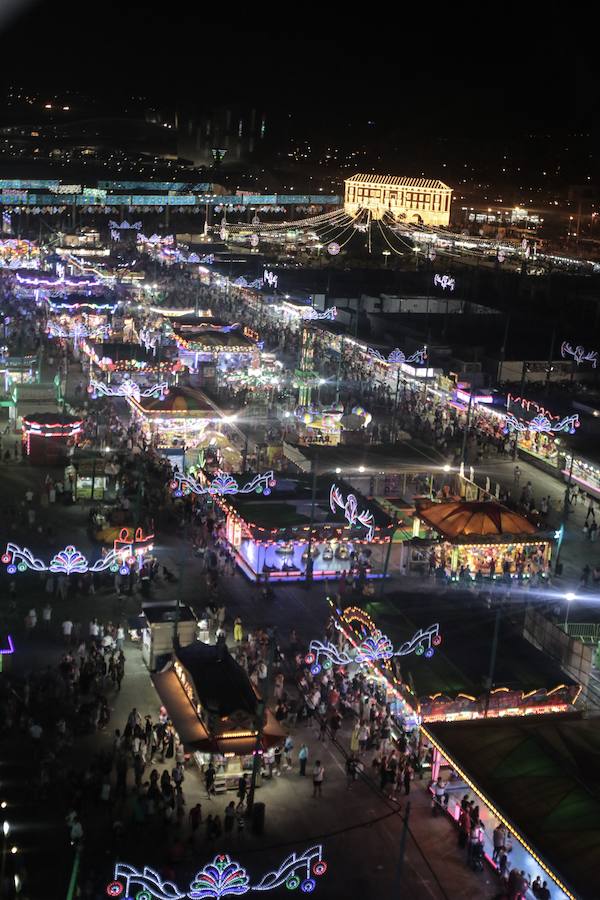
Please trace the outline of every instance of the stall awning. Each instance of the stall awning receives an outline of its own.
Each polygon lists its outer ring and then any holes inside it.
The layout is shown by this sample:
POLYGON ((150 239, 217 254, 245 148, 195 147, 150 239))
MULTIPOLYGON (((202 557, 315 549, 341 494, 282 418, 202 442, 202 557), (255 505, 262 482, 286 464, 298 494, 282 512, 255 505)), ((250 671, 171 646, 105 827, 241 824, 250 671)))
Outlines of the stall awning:
POLYGON ((202 750, 206 752, 212 752, 214 747, 209 734, 196 714, 174 671, 170 671, 153 675, 152 680, 159 696, 168 713, 178 734, 186 749, 193 750, 202 750))

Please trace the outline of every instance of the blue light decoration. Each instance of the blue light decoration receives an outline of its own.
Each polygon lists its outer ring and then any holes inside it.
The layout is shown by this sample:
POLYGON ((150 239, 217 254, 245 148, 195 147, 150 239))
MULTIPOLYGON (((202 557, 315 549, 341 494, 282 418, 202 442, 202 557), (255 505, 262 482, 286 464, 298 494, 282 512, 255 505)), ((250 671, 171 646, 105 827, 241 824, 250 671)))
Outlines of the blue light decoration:
POLYGON ((322 877, 327 871, 327 863, 323 858, 323 849, 321 845, 316 845, 299 854, 294 852, 285 859, 278 868, 267 872, 260 880, 252 884, 247 870, 227 854, 217 854, 211 862, 205 864, 194 876, 187 891, 183 891, 171 881, 162 880, 159 874, 149 867, 139 870, 128 864, 118 862, 115 866, 113 880, 107 885, 106 894, 110 897, 125 900, 135 897, 139 900, 183 900, 186 896, 192 900, 218 900, 223 897, 240 895, 255 891, 259 892, 275 890, 284 884, 290 891, 299 888, 304 893, 313 893, 317 884, 316 879, 322 877))
POLYGON ((337 308, 334 306, 327 309, 323 312, 319 312, 311 306, 304 311, 302 311, 301 315, 304 320, 309 320, 313 321, 320 320, 328 320, 332 321, 336 319, 337 315, 337 308))
POLYGON ((362 664, 370 664, 380 661, 386 661, 395 656, 407 656, 414 652, 418 656, 423 655, 427 658, 431 658, 434 654, 435 650, 442 642, 442 637, 439 632, 439 623, 435 623, 426 629, 419 629, 410 640, 403 643, 396 651, 390 638, 377 629, 360 643, 353 654, 338 649, 335 644, 314 640, 310 641, 309 650, 305 657, 305 663, 311 666, 311 672, 315 667, 329 669, 332 665, 345 666, 351 663, 362 664))
POLYGON ((378 361, 392 365, 400 365, 406 363, 415 363, 418 365, 424 365, 427 359, 427 348, 423 347, 407 357, 404 352, 397 348, 392 351, 387 358, 379 351, 369 347, 367 353, 378 361))
POLYGON ((571 434, 575 434, 576 429, 580 427, 580 422, 578 414, 567 416, 557 422, 553 422, 544 414, 539 414, 535 416, 529 421, 521 420, 511 413, 507 413, 503 430, 505 434, 514 431, 521 433, 530 431, 549 434, 567 432, 571 434))
POLYGON ((62 550, 56 553, 49 564, 35 557, 30 549, 8 542, 4 553, 0 559, 6 566, 8 574, 13 574, 30 570, 40 572, 51 572, 55 574, 75 574, 96 573, 108 570, 112 572, 120 571, 124 574, 129 574, 130 568, 123 559, 127 560, 133 557, 133 549, 130 545, 118 551, 112 549, 102 558, 91 565, 86 557, 72 545, 68 545, 62 550))
POLYGON ((169 392, 169 386, 168 382, 162 382, 156 383, 147 388, 142 390, 138 384, 131 380, 126 380, 119 384, 115 385, 106 384, 92 379, 87 389, 92 399, 96 399, 100 396, 113 397, 123 397, 127 398, 132 397, 139 401, 140 398, 157 398, 162 402, 169 392))
POLYGON ((356 496, 349 493, 345 501, 339 488, 333 483, 330 490, 330 508, 333 513, 338 508, 343 509, 346 520, 350 526, 355 526, 362 525, 367 529, 366 540, 368 542, 372 541, 374 536, 374 518, 372 512, 365 510, 358 512, 358 504, 356 496))
POLYGON ((583 346, 577 345, 574 349, 571 344, 565 341, 561 345, 561 355, 563 359, 569 356, 573 357, 574 361, 578 366, 584 362, 587 361, 591 362, 593 368, 597 368, 598 358, 598 351, 590 351, 586 352, 583 346))
POLYGON ((226 473, 221 473, 205 486, 192 477, 176 473, 170 483, 170 488, 174 497, 180 497, 193 493, 200 495, 222 496, 229 495, 255 493, 269 496, 276 483, 273 471, 269 470, 265 473, 255 475, 252 480, 241 486, 234 477, 226 473))
POLYGON ((15 651, 14 644, 12 638, 9 633, 7 636, 7 648, 0 647, 0 656, 7 655, 12 655, 15 651))

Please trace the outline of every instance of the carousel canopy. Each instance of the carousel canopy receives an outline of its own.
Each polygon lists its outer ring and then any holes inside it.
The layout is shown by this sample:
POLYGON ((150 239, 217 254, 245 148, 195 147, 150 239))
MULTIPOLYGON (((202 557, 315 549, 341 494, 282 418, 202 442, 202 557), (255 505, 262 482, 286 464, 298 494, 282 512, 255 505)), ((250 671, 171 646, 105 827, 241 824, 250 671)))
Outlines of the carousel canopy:
POLYGON ((494 501, 450 501, 438 503, 424 504, 418 507, 417 514, 421 520, 449 541, 470 542, 476 543, 482 540, 497 540, 502 537, 514 538, 540 534, 535 526, 526 518, 494 501))
POLYGON ((219 414, 209 402, 203 393, 199 391, 177 386, 171 386, 163 401, 156 397, 142 397, 137 405, 147 413, 156 413, 162 416, 168 415, 206 418, 208 414, 215 419, 219 418, 219 414))

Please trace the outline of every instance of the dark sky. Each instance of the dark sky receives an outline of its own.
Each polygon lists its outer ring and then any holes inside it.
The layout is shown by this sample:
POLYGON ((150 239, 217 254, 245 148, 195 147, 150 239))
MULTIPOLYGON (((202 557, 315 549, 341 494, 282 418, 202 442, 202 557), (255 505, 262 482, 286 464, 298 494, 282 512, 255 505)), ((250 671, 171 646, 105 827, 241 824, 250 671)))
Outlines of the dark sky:
MULTIPOLYGON (((244 101, 275 110, 283 118, 290 112, 314 128, 376 121, 381 134, 398 133, 398 126, 427 135, 485 136, 542 127, 571 128, 593 122, 598 111, 598 78, 587 63, 572 53, 567 63, 547 51, 537 60, 534 50, 514 56, 498 36, 498 47, 482 48, 480 43, 445 40, 417 40, 415 30, 391 23, 389 45, 379 28, 370 32, 366 10, 328 23, 298 7, 280 8, 314 27, 276 31, 266 23, 275 18, 255 4, 252 27, 244 27, 233 7, 229 20, 186 13, 184 9, 207 10, 199 3, 159 4, 164 14, 151 13, 152 3, 133 0, 102 0, 85 4, 68 0, 0 0, 0 49, 4 82, 78 87, 99 94, 117 106, 133 91, 167 102, 186 99, 196 103, 244 101)), ((427 36, 433 32, 425 21, 427 36)))

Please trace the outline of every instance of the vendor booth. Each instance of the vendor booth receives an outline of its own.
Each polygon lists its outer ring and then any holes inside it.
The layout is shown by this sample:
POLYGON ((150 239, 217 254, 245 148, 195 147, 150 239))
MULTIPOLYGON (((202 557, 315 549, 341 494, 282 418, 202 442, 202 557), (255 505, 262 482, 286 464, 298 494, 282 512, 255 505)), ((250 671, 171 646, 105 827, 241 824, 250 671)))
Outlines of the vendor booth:
POLYGON ((22 417, 22 436, 25 452, 32 465, 56 466, 67 457, 67 447, 77 443, 82 431, 84 422, 78 417, 56 412, 40 412, 22 417))
POLYGON ((181 364, 192 372, 198 372, 202 367, 206 376, 208 368, 218 369, 222 372, 232 372, 250 368, 256 369, 260 368, 260 349, 258 345, 259 335, 250 329, 237 323, 230 324, 215 320, 211 317, 183 317, 170 322, 170 333, 178 348, 181 364))
POLYGON ((429 544, 434 555, 433 567, 438 575, 455 579, 472 579, 529 578, 548 575, 555 532, 540 532, 528 519, 494 501, 472 501, 452 500, 438 503, 423 502, 418 505, 415 517, 421 525, 431 530, 432 536, 423 540, 422 544, 429 544))
POLYGON ((192 752, 198 765, 203 769, 211 760, 217 771, 214 787, 218 793, 237 789, 239 777, 246 771, 250 776, 255 751, 283 745, 286 733, 267 707, 261 714, 261 699, 242 667, 231 656, 223 640, 212 646, 196 640, 187 646, 179 646, 167 668, 153 676, 154 685, 186 749, 192 752))
POLYGON ((161 668, 171 657, 175 632, 175 625, 180 646, 184 648, 196 640, 198 622, 194 613, 188 606, 184 606, 144 604, 140 623, 142 636, 142 657, 146 665, 151 672, 161 668))
MULTIPOLYGON (((497 825, 503 825, 506 871, 516 869, 525 873, 530 883, 537 878, 546 883, 552 900, 576 900, 598 896, 597 874, 600 812, 599 785, 596 762, 600 751, 599 733, 595 723, 570 716, 544 718, 540 721, 507 720, 502 722, 437 723, 423 727, 423 741, 432 747, 432 778, 442 777, 445 788, 442 809, 458 826, 464 796, 476 804, 484 827, 481 838, 487 863, 494 869, 498 867, 499 855, 494 853, 493 832, 497 825)), ((536 895, 528 890, 528 898, 536 895)))
POLYGON ((332 486, 331 478, 317 478, 313 503, 311 478, 302 476, 294 478, 276 475, 277 489, 267 497, 238 494, 219 499, 218 503, 226 514, 226 537, 236 554, 236 560, 242 571, 254 582, 262 579, 291 581, 305 579, 310 546, 311 569, 313 579, 339 578, 343 573, 360 575, 366 579, 382 578, 389 560, 388 547, 394 531, 394 521, 376 505, 351 492, 351 488, 342 482, 332 486))

